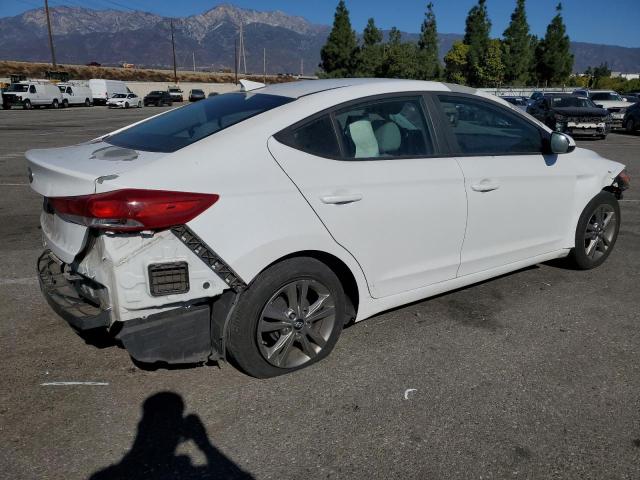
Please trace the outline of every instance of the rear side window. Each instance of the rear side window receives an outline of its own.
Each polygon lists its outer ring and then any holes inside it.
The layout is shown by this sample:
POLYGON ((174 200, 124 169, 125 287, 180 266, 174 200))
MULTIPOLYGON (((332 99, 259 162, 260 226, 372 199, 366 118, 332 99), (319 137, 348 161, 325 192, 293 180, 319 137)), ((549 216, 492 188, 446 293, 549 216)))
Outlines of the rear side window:
POLYGON ((160 152, 174 152, 228 127, 254 116, 290 102, 292 98, 280 96, 244 92, 224 94, 171 111, 106 138, 105 141, 113 145, 136 150, 160 152))
POLYGON ((440 95, 439 101, 448 125, 457 141, 459 154, 476 155, 538 153, 542 153, 542 136, 540 130, 534 125, 512 113, 488 101, 472 99, 466 97, 440 95))
POLYGON ((427 128, 419 98, 394 98, 385 100, 377 100, 348 107, 337 111, 335 115, 338 131, 343 143, 344 150, 343 155, 349 159, 364 159, 410 157, 418 157, 431 155, 434 151, 431 137, 427 128))
POLYGON ((339 147, 330 116, 325 115, 296 128, 287 130, 281 132, 275 136, 277 140, 289 146, 313 155, 324 157, 334 158, 340 156, 340 151, 339 147))

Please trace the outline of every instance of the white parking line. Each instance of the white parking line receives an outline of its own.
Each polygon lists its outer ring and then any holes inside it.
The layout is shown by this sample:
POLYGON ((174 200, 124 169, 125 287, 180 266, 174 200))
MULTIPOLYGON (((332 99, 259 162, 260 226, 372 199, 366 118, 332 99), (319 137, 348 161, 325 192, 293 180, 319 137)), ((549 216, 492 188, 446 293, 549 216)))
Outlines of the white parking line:
POLYGON ((78 385, 87 386, 107 386, 110 384, 107 382, 83 382, 71 381, 69 382, 47 382, 39 384, 42 386, 80 386, 78 385))
POLYGON ((0 183, 0 186, 27 186, 30 184, 24 183, 0 183))
POLYGON ((37 283, 37 277, 26 277, 28 278, 8 279, 0 279, 0 286, 7 285, 29 285, 37 283))

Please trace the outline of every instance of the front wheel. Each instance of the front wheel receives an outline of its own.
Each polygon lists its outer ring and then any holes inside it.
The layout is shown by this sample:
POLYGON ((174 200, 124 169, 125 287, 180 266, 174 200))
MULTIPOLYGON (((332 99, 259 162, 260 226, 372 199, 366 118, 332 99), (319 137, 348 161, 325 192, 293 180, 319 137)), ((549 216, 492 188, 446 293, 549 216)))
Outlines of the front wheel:
POLYGON ((89 107, 91 106, 91 102, 89 98, 86 98, 84 103, 85 107, 89 107))
POLYGON ((23 109, 28 110, 32 108, 32 105, 29 99, 28 99, 23 102, 23 109))
POLYGON ((124 107, 126 109, 130 108, 129 107, 129 103, 127 102, 125 102, 124 107))
POLYGON ((138 102, 137 106, 138 108, 142 108, 142 102, 138 102))
POLYGON ((69 104, 67 100, 65 98, 62 103, 62 107, 65 108, 69 107, 69 104))
POLYGON ((620 208, 617 200, 612 193, 603 191, 593 198, 585 208, 579 219, 575 236, 575 247, 571 254, 574 264, 580 269, 585 270, 594 268, 602 264, 610 254, 616 242, 620 226, 620 208))
POLYGON ((268 378, 291 372, 310 365, 326 357, 334 347, 347 317, 345 295, 341 284, 334 272, 319 260, 304 257, 286 260, 271 267, 261 273, 241 295, 230 320, 228 331, 228 352, 231 360, 247 374, 260 378, 268 378))
POLYGON ((54 99, 52 103, 52 108, 57 109, 59 108, 59 103, 57 99, 54 99))
POLYGON ((630 133, 634 132, 636 128, 634 119, 629 117, 625 123, 625 130, 629 133, 630 133))

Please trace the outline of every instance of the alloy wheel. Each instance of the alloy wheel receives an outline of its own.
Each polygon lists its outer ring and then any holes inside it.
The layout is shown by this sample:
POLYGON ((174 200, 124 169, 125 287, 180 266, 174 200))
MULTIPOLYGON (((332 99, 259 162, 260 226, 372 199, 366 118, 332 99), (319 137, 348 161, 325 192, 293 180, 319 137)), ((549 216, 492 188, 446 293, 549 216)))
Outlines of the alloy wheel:
POLYGON ((326 345, 333 330, 336 320, 336 312, 334 299, 326 286, 314 279, 299 279, 284 285, 267 302, 260 315, 257 326, 256 337, 260 352, 267 362, 279 368, 292 368, 297 367, 315 358, 326 345))
POLYGON ((617 218, 613 207, 607 204, 602 204, 597 207, 592 214, 587 223, 584 236, 584 247, 586 256, 593 261, 597 260, 608 251, 613 242, 616 230, 617 218))

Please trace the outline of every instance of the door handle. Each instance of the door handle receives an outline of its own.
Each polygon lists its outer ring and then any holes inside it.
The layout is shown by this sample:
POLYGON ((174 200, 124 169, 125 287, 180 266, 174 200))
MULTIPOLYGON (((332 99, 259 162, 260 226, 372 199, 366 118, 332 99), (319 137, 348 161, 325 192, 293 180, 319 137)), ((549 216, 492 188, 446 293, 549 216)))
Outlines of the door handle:
POLYGON ((499 183, 490 181, 490 180, 485 179, 480 182, 481 183, 475 184, 474 183, 471 187, 473 191, 480 192, 488 192, 496 190, 500 187, 499 183))
POLYGON ((339 205, 353 203, 362 200, 363 196, 364 195, 357 193, 354 194, 332 195, 321 196, 320 199, 323 203, 328 204, 335 204, 339 205))

